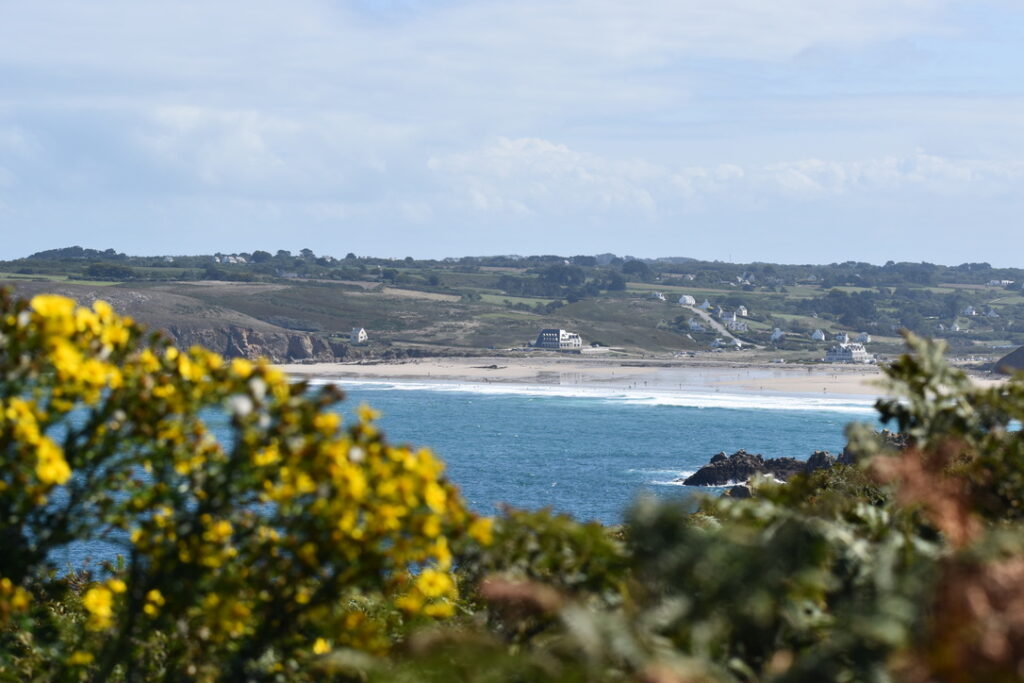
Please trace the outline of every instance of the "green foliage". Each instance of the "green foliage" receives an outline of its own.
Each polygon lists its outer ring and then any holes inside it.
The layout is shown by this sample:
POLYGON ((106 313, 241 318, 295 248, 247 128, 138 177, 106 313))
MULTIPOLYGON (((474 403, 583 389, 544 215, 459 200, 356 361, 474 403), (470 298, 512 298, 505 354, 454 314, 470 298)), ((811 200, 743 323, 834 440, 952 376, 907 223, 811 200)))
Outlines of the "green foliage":
POLYGON ((452 615, 458 590, 449 574, 452 543, 469 543, 467 533, 485 537, 490 521, 473 519, 454 488, 441 475, 444 466, 427 451, 390 446, 372 424, 373 412, 365 406, 347 430, 333 408, 342 396, 331 387, 312 394, 267 365, 237 359, 229 363, 202 348, 181 351, 98 302, 91 311, 54 295, 18 302, 0 290, 0 538, 0 678, 73 678, 80 674, 99 679, 259 677, 286 670, 298 678, 316 657, 336 647, 384 654, 408 624, 452 615), (113 543, 125 561, 99 574, 57 575, 50 559, 71 542, 113 543), (225 416, 231 439, 220 443, 207 425, 214 410, 225 416))
POLYGON ((785 485, 755 480, 752 499, 705 498, 696 514, 679 503, 641 500, 620 529, 582 523, 547 511, 506 511, 495 519, 472 517, 430 453, 390 446, 376 430, 369 409, 345 431, 331 409, 340 397, 327 389, 311 397, 264 364, 226 363, 203 349, 177 350, 99 305, 89 312, 55 296, 20 302, 0 296, 0 450, 5 458, 0 484, 0 679, 258 678, 399 681, 923 681, 1018 680, 1024 661, 1024 440, 1017 428, 1024 417, 1024 376, 986 389, 944 363, 941 344, 907 336, 910 353, 886 369, 893 395, 877 404, 883 419, 897 423, 900 438, 851 425, 849 463, 796 478, 785 485), (101 574, 55 572, 50 552, 73 540, 98 538, 121 545, 124 561, 101 574), (205 422, 213 407, 223 410, 234 434, 229 444, 213 441, 205 422))

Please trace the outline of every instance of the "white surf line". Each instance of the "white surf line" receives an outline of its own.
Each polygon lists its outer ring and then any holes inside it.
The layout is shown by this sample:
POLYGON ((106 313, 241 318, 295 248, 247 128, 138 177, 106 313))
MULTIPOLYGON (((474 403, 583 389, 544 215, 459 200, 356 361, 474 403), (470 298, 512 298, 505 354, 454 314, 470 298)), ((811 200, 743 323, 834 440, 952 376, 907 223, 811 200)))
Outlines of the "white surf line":
POLYGON ((446 381, 356 380, 316 379, 309 380, 312 385, 336 384, 343 388, 348 387, 400 391, 429 391, 487 396, 520 396, 542 398, 560 398, 591 399, 635 405, 752 410, 811 411, 866 415, 873 415, 875 398, 833 395, 828 397, 808 396, 796 394, 725 393, 720 391, 595 388, 520 384, 501 384, 446 381))

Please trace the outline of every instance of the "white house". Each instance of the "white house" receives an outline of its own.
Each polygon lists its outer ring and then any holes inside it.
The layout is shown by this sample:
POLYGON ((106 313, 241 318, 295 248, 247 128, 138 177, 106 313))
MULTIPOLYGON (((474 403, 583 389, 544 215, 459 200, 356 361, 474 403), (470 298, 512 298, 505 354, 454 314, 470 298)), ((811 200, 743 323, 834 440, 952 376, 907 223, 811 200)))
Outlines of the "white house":
POLYGON ((770 336, 771 342, 779 342, 785 338, 785 332, 776 326, 770 336))
POLYGON ((872 357, 867 353, 863 344, 855 343, 840 343, 829 349, 826 353, 825 362, 832 363, 868 363, 872 361, 872 357))
POLYGON ((839 342, 841 344, 846 344, 850 342, 849 335, 845 332, 838 332, 834 337, 835 341, 839 342))
POLYGON ((352 328, 350 335, 350 343, 355 344, 360 344, 368 342, 368 335, 365 329, 361 327, 357 328, 352 328))
POLYGON ((870 343, 872 339, 869 333, 865 332, 861 332, 854 340, 859 343, 864 344, 870 343))
POLYGON ((736 315, 742 317, 749 317, 749 315, 747 307, 740 305, 736 310, 736 315))
POLYGON ((541 330, 534 344, 534 347, 559 350, 565 350, 578 349, 582 347, 582 341, 579 334, 560 329, 549 328, 541 330))
POLYGON ((683 306, 696 306, 696 301, 694 297, 690 295, 683 295, 679 297, 678 303, 683 306))
POLYGON ((666 301, 666 298, 662 292, 655 291, 651 293, 651 298, 657 300, 662 301, 666 301))
POLYGON ((821 329, 817 329, 811 334, 811 339, 815 341, 825 341, 826 337, 825 333, 821 329))
POLYGON ((975 307, 968 305, 963 311, 963 315, 968 316, 976 316, 978 313, 975 307))

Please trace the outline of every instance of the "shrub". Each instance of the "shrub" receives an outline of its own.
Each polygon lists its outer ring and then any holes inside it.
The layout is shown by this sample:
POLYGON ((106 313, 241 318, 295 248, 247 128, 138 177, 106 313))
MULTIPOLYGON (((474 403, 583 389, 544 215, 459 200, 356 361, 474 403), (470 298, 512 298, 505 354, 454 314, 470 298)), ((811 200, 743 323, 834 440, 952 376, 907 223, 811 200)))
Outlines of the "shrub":
POLYGON ((443 466, 429 451, 389 445, 373 424, 373 410, 360 407, 358 419, 345 429, 334 409, 342 394, 330 386, 312 393, 304 383, 293 384, 266 363, 224 359, 198 347, 183 352, 97 301, 90 310, 59 296, 38 296, 27 303, 0 292, 0 530, 3 551, 0 555, 0 676, 11 678, 178 678, 257 677, 281 670, 293 678, 331 650, 348 648, 373 653, 386 653, 409 623, 446 617, 453 613, 458 590, 450 574, 451 546, 471 532, 483 536, 488 524, 468 513, 456 489, 443 478, 443 466), (84 544, 112 545, 123 561, 88 573, 59 574, 54 565, 64 549, 84 544), (229 435, 218 440, 215 427, 229 435))

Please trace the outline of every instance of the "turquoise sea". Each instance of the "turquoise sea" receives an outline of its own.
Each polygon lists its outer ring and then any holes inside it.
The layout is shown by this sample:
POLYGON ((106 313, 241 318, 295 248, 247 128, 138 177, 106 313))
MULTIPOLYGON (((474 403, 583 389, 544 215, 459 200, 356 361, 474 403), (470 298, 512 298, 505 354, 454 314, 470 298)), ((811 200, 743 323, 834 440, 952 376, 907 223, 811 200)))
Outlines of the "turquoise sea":
POLYGON ((637 496, 688 497, 701 490, 682 486, 676 481, 694 472, 719 451, 733 452, 741 448, 770 457, 788 456, 804 460, 817 448, 839 453, 845 443, 844 426, 852 421, 876 421, 872 400, 863 397, 773 396, 703 392, 622 391, 538 386, 340 381, 348 396, 341 412, 350 413, 363 401, 383 413, 379 424, 392 442, 431 447, 447 464, 448 473, 475 510, 490 514, 500 502, 523 508, 549 507, 584 520, 618 523, 637 496))
MULTIPOLYGON (((774 396, 697 391, 609 390, 555 386, 429 382, 339 381, 347 396, 340 409, 349 420, 360 403, 367 403, 383 414, 378 423, 391 442, 430 447, 446 464, 448 475, 476 511, 491 515, 501 503, 532 509, 547 507, 580 519, 616 524, 639 495, 651 495, 663 498, 688 498, 700 493, 719 493, 719 489, 684 487, 678 481, 699 469, 718 451, 733 452, 741 448, 770 457, 789 456, 804 460, 817 448, 839 453, 845 443, 844 426, 853 421, 877 421, 872 401, 862 397, 774 396)), ((93 567, 125 550, 114 542, 94 540, 77 542, 54 552, 50 558, 59 567, 93 567)), ((213 415, 210 426, 225 440, 228 432, 213 415)))

